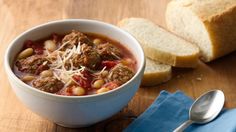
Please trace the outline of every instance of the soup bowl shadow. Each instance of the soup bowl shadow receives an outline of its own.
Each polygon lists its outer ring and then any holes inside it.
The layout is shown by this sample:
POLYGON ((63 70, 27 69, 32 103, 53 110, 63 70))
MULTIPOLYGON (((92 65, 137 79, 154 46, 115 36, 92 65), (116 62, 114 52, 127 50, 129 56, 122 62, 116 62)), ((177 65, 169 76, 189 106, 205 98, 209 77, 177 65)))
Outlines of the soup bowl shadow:
POLYGON ((69 19, 63 20, 54 21, 37 26, 30 29, 24 32, 17 37, 10 43, 8 48, 6 51, 4 61, 4 65, 10 84, 13 90, 22 103, 28 108, 35 113, 51 121, 63 126, 68 127, 75 128, 88 126, 96 123, 106 119, 110 117, 118 112, 125 106, 126 106, 135 94, 139 87, 143 74, 145 66, 145 59, 143 51, 136 39, 126 32, 115 26, 102 22, 93 20, 79 19, 69 19), (35 40, 48 36, 52 33, 57 33, 61 34, 70 32, 72 29, 84 32, 94 33, 106 36, 119 42, 122 44, 133 54, 137 61, 137 70, 133 78, 118 88, 105 93, 92 95, 80 96, 65 96, 48 93, 39 90, 28 85, 23 82, 14 74, 12 69, 14 60, 17 54, 22 49, 24 41, 28 39, 35 40))

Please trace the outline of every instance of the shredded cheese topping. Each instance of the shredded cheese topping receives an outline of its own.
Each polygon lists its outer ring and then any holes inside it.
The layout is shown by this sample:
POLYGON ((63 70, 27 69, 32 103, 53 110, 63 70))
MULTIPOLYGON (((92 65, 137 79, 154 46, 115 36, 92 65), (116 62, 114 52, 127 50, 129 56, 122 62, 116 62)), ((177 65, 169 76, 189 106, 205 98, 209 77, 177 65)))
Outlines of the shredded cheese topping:
POLYGON ((52 52, 49 52, 46 48, 47 59, 50 63, 49 65, 52 70, 54 75, 57 79, 62 81, 63 83, 67 84, 72 78, 75 75, 82 76, 80 77, 85 78, 81 72, 87 67, 81 66, 78 68, 74 67, 72 60, 72 57, 76 55, 81 54, 80 48, 81 48, 80 44, 79 42, 77 46, 75 45, 74 44, 72 48, 68 48, 64 51, 60 50, 68 44, 70 44, 70 41, 66 41, 68 42, 63 43, 58 49, 52 52), (66 66, 68 67, 70 68, 66 68, 66 66))
MULTIPOLYGON (((73 76, 76 75, 86 80, 86 79, 81 72, 85 70, 85 69, 89 71, 94 73, 95 76, 99 76, 106 68, 105 66, 100 72, 96 73, 95 72, 97 71, 94 71, 85 67, 86 66, 75 67, 73 64, 72 57, 82 54, 81 50, 83 51, 82 47, 80 42, 78 42, 78 46, 74 45, 73 46, 72 48, 67 48, 65 51, 61 50, 64 47, 68 44, 70 44, 70 41, 66 41, 68 42, 63 43, 58 49, 52 52, 51 52, 46 49, 47 59, 50 63, 49 64, 50 67, 53 72, 54 76, 59 80, 61 80, 64 84, 65 82, 65 86, 68 86, 71 82, 72 81, 76 83, 77 83, 76 80, 74 80, 73 76)), ((45 64, 47 63, 46 61, 45 64)))

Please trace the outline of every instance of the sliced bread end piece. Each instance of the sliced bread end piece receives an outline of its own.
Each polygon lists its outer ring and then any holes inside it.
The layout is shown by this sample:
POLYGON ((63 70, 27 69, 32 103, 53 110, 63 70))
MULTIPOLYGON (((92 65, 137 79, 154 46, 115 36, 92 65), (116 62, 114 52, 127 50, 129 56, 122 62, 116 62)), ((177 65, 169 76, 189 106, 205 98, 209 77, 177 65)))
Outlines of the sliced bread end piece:
POLYGON ((146 56, 154 60, 156 60, 165 64, 171 65, 177 67, 196 67, 198 64, 199 51, 198 47, 178 37, 146 19, 140 18, 126 18, 128 19, 124 19, 118 23, 118 26, 128 32, 136 38, 140 43, 145 52, 146 56))
POLYGON ((162 83, 167 81, 171 79, 171 67, 170 65, 166 65, 150 59, 146 58, 146 65, 144 75, 142 81, 142 86, 154 86, 162 83))

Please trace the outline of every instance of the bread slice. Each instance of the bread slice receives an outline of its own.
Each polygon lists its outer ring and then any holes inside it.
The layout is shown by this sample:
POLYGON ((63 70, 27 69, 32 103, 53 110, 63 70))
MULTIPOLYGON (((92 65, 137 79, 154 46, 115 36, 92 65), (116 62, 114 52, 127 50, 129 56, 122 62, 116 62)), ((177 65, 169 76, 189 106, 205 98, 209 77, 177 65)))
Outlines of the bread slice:
POLYGON ((146 58, 146 65, 144 75, 142 81, 142 85, 145 86, 152 86, 157 85, 161 83, 165 82, 171 79, 171 67, 170 65, 166 65, 150 59, 146 58))
POLYGON ((135 37, 140 43, 145 52, 146 56, 154 60, 177 67, 196 67, 198 63, 198 59, 199 51, 198 47, 172 34, 157 25, 146 19, 140 18, 127 18, 129 19, 124 19, 118 23, 118 26, 125 30, 135 37))
POLYGON ((167 5, 166 16, 166 21, 168 29, 176 34, 189 41, 196 44, 200 47, 202 61, 208 62, 231 52, 236 50, 236 0, 173 0, 167 5))

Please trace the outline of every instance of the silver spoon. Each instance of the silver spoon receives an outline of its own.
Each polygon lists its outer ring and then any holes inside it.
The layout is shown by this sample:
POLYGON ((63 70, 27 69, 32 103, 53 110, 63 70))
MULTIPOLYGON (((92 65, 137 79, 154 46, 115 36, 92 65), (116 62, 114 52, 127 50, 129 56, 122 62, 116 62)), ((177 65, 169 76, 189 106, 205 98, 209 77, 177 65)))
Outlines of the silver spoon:
POLYGON ((202 95, 198 98, 195 101, 192 105, 189 111, 189 120, 185 122, 173 131, 174 132, 181 132, 191 124, 194 123, 202 124, 207 123, 215 119, 222 109, 225 101, 224 93, 220 90, 212 90, 214 91, 210 91, 202 95))

